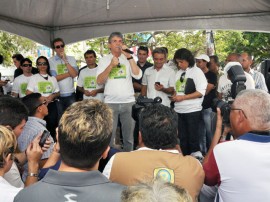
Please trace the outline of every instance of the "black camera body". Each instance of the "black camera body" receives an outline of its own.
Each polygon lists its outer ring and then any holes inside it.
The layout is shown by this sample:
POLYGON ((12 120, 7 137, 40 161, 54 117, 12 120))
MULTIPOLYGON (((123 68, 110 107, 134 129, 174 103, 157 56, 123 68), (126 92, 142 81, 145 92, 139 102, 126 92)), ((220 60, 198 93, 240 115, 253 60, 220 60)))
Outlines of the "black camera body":
POLYGON ((136 103, 132 106, 132 117, 135 121, 139 121, 139 115, 141 110, 147 106, 160 103, 162 102, 162 99, 159 97, 157 97, 153 99, 148 98, 140 95, 137 99, 136 103))
POLYGON ((246 76, 242 67, 243 66, 237 65, 233 65, 228 71, 228 76, 232 83, 230 94, 230 96, 228 96, 232 99, 226 98, 226 101, 220 100, 216 98, 213 101, 213 111, 216 112, 216 108, 220 108, 222 117, 223 117, 223 123, 226 125, 230 125, 230 113, 231 105, 239 92, 246 89, 245 83, 246 81, 246 76))

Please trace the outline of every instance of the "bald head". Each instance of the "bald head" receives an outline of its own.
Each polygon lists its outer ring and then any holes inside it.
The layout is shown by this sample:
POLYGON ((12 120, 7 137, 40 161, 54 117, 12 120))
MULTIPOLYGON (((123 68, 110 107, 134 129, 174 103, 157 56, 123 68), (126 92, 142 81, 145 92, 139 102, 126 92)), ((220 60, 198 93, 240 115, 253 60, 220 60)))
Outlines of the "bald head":
POLYGON ((226 64, 229 62, 240 62, 241 60, 241 55, 237 53, 230 53, 227 57, 225 63, 226 64))

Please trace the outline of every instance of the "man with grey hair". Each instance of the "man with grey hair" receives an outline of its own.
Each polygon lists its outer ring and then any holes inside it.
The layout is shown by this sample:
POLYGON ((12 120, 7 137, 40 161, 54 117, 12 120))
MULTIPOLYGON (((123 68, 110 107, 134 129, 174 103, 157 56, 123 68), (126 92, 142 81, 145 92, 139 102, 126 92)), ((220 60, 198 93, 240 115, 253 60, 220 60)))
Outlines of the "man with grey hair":
MULTIPOLYGON (((233 135, 236 140, 223 143, 215 146, 211 144, 211 149, 204 160, 203 166, 205 173, 205 184, 211 186, 218 185, 218 192, 216 197, 216 201, 228 201, 232 202, 245 201, 270 201, 270 195, 269 191, 270 181, 269 169, 270 165, 270 160, 269 156, 270 148, 270 95, 264 91, 256 89, 256 90, 249 89, 240 92, 231 106, 230 120, 232 132, 233 135)), ((220 134, 216 133, 214 139, 219 140, 220 134)), ((219 127, 221 129, 221 122, 219 127)))
POLYGON ((49 170, 45 177, 40 181, 34 185, 22 190, 15 198, 14 202, 39 201, 93 201, 97 202, 112 201, 120 201, 121 193, 124 187, 121 185, 111 182, 98 171, 99 159, 107 157, 110 148, 109 143, 111 138, 112 126, 112 110, 105 104, 98 100, 92 99, 88 99, 73 104, 65 111, 60 121, 58 129, 58 138, 60 149, 61 163, 59 171, 49 170))
POLYGON ((170 107, 171 100, 167 97, 172 95, 174 91, 175 79, 175 73, 172 69, 167 66, 163 65, 166 63, 166 56, 167 54, 164 48, 155 48, 152 53, 154 64, 153 66, 146 69, 144 75, 143 74, 142 85, 141 94, 142 96, 146 96, 153 99, 158 96, 162 98, 162 104, 169 107, 170 107))
POLYGON ((132 77, 139 80, 142 76, 142 71, 137 65, 131 54, 125 51, 128 47, 124 45, 123 36, 120 32, 113 32, 109 37, 108 41, 108 45, 110 49, 111 53, 108 55, 100 59, 99 62, 97 72, 97 83, 100 85, 104 84, 104 102, 108 104, 112 108, 113 112, 113 128, 112 137, 110 145, 115 146, 114 140, 115 138, 118 121, 118 116, 122 125, 123 145, 123 151, 129 151, 133 150, 133 146, 134 142, 133 133, 135 122, 131 116, 132 110, 132 106, 135 102, 134 90, 133 88, 132 77))
POLYGON ((124 202, 178 202, 192 202, 192 199, 188 192, 183 188, 171 183, 163 181, 162 179, 157 179, 150 182, 142 183, 140 183, 136 185, 130 186, 125 190, 122 193, 121 201, 124 202))

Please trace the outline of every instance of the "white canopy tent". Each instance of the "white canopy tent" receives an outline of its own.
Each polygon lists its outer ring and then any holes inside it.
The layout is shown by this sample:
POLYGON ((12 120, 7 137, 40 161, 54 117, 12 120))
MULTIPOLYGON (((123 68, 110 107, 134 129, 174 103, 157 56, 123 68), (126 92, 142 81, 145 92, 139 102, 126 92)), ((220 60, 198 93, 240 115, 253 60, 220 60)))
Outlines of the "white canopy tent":
POLYGON ((270 32, 270 0, 0 0, 0 29, 6 31, 23 36, 45 45, 50 46, 50 41, 56 37, 61 37, 68 43, 109 35, 113 31, 118 31, 125 33, 159 30, 179 30, 202 29, 223 29, 270 32))

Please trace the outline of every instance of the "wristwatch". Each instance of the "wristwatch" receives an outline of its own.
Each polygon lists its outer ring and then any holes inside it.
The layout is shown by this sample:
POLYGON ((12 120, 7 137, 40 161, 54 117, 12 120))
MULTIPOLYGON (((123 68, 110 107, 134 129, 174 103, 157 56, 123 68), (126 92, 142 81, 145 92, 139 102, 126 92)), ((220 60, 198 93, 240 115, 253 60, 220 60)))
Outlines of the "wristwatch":
POLYGON ((127 58, 127 60, 129 60, 133 59, 132 55, 131 57, 127 58))

